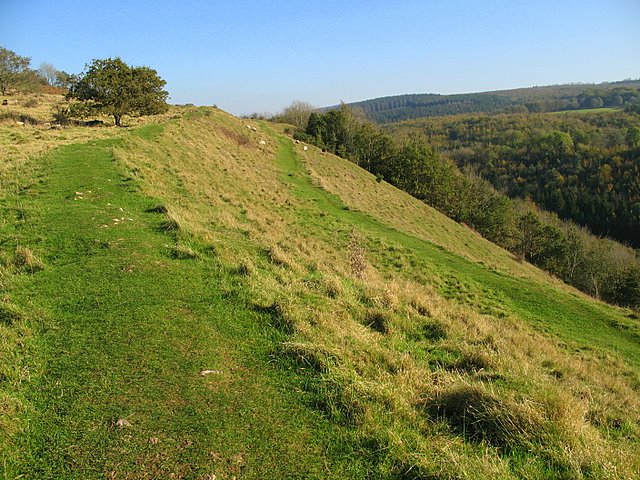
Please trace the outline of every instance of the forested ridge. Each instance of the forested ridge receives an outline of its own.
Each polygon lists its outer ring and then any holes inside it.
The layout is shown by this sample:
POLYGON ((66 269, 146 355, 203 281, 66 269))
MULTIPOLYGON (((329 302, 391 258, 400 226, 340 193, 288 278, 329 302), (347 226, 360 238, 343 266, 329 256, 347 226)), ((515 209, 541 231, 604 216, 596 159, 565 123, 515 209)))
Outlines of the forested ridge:
MULTIPOLYGON (((431 205, 457 221, 469 225, 486 238, 513 252, 519 258, 524 259, 561 278, 568 283, 594 296, 615 304, 640 308, 640 259, 633 249, 611 240, 597 237, 573 222, 562 221, 557 215, 540 210, 533 202, 510 199, 471 169, 464 172, 446 155, 439 154, 423 131, 385 132, 375 125, 358 117, 344 104, 340 109, 310 113, 306 127, 295 134, 296 138, 306 141, 351 160, 377 176, 380 181, 386 181, 431 205)), ((604 168, 607 181, 613 182, 613 175, 624 180, 616 191, 608 182, 605 189, 615 192, 636 188, 637 176, 625 169, 625 155, 632 164, 638 151, 636 146, 620 152, 620 166, 615 169, 604 168)), ((542 159, 553 157, 551 147, 557 147, 562 154, 576 151, 575 143, 571 148, 560 140, 568 143, 571 135, 565 132, 547 133, 541 128, 538 150, 530 150, 540 154, 542 159)), ((527 136, 524 132, 514 129, 509 133, 501 129, 495 129, 500 135, 527 136)), ((627 117, 614 117, 613 125, 628 125, 627 117)), ((578 176, 567 183, 575 186, 576 192, 579 188, 578 176)), ((598 154, 587 143, 585 150, 597 158, 598 154)), ((433 134, 441 140, 449 135, 439 135, 433 134)))
POLYGON ((572 114, 498 115, 430 118, 390 125, 389 129, 396 134, 411 132, 425 135, 430 145, 453 160, 459 167, 482 176, 500 191, 511 197, 533 200, 547 210, 557 213, 560 217, 588 227, 594 233, 611 237, 639 248, 640 241, 640 115, 617 111, 604 113, 583 115, 572 114))
POLYGON ((576 84, 526 88, 519 89, 477 93, 445 95, 431 94, 412 94, 384 97, 348 104, 352 108, 362 111, 369 119, 377 123, 389 123, 425 117, 479 113, 495 113, 499 112, 512 113, 547 112, 602 108, 627 108, 632 110, 640 108, 640 79, 592 85, 576 84))

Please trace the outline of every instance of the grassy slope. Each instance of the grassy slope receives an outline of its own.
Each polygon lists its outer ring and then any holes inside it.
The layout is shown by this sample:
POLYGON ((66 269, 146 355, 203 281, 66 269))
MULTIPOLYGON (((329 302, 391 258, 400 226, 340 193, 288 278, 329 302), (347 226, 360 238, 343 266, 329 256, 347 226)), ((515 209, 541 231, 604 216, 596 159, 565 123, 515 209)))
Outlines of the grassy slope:
POLYGON ((349 207, 365 214, 350 214, 350 222, 374 225, 373 234, 379 234, 410 248, 413 253, 427 259, 425 270, 438 271, 433 280, 442 295, 475 304, 482 311, 491 313, 494 306, 498 313, 513 312, 544 330, 549 331, 569 342, 575 342, 577 348, 604 346, 621 354, 636 367, 640 367, 640 350, 638 346, 638 330, 623 311, 595 301, 585 301, 587 297, 526 262, 519 262, 508 252, 388 184, 377 183, 372 175, 354 165, 333 156, 322 154, 314 148, 304 159, 314 180, 325 189, 339 196, 349 207), (480 298, 470 299, 469 292, 477 292, 480 298), (387 228, 380 226, 377 221, 383 223, 387 228), (339 181, 346 178, 350 181, 339 181))
POLYGON ((12 300, 24 312, 42 312, 27 318, 39 323, 32 356, 28 361, 30 381, 21 393, 25 408, 23 437, 19 437, 4 466, 7 479, 24 472, 30 478, 165 478, 172 473, 177 478, 195 478, 210 473, 224 479, 238 473, 254 478, 299 476, 324 478, 328 471, 339 476, 359 468, 357 462, 326 461, 323 450, 342 442, 317 415, 301 404, 286 373, 269 368, 270 355, 283 336, 269 326, 270 317, 247 308, 222 287, 231 280, 211 258, 191 258, 191 252, 172 249, 172 236, 162 231, 163 216, 148 211, 156 203, 136 193, 130 181, 119 174, 110 151, 115 143, 102 141, 63 147, 47 158, 41 184, 25 193, 18 199, 23 216, 13 229, 6 224, 2 236, 22 244, 35 243, 47 267, 36 275, 18 274, 12 283, 12 300), (130 421, 132 427, 120 429, 113 424, 120 418, 130 421), (199 374, 204 368, 221 371, 204 377, 199 374))
POLYGON ((638 473, 638 325, 623 311, 599 304, 558 286, 537 270, 514 261, 503 251, 349 164, 311 148, 306 153, 265 126, 255 133, 234 118, 215 110, 199 110, 161 127, 149 127, 116 143, 64 147, 39 167, 42 185, 5 199, 5 211, 22 219, 2 226, 4 251, 26 244, 45 260, 45 269, 30 276, 16 254, 5 255, 5 304, 20 313, 3 327, 9 340, 2 347, 16 356, 5 364, 2 419, 13 441, 5 444, 10 472, 23 471, 38 479, 47 471, 79 478, 114 473, 115 478, 153 478, 153 473, 194 479, 211 472, 223 479, 242 472, 243 478, 328 476, 362 478, 631 478, 638 473), (117 418, 129 418, 133 426, 120 431, 111 424, 117 418), (162 214, 145 212, 155 204, 150 198, 163 202, 162 214), (201 368, 219 369, 224 373, 200 378, 201 368), (125 164, 141 192, 121 175, 125 164), (30 365, 29 375, 16 365, 30 365))

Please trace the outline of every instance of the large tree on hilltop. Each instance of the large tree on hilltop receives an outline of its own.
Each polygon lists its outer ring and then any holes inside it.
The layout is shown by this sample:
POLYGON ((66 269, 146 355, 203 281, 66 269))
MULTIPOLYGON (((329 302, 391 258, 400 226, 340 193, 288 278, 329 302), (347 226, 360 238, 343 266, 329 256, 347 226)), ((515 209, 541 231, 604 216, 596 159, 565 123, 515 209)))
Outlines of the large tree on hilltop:
POLYGON ((120 126, 123 115, 135 116, 157 114, 167 111, 168 107, 166 100, 169 94, 163 88, 166 82, 158 76, 156 71, 148 67, 131 67, 119 58, 101 60, 95 60, 88 66, 86 70, 71 87, 67 98, 82 101, 89 111, 99 112, 113 116, 116 126, 120 126))

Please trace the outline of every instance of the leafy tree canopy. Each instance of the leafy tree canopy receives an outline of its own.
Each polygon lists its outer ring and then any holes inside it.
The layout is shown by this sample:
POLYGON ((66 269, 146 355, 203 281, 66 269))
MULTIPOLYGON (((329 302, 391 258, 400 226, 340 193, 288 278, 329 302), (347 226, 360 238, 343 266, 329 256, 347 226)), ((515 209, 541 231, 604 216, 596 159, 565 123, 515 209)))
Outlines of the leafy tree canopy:
POLYGON ((71 86, 67 99, 75 99, 83 102, 89 111, 99 112, 113 116, 117 126, 121 126, 121 120, 124 115, 134 116, 158 114, 167 111, 168 107, 166 100, 169 93, 163 89, 166 82, 158 76, 156 71, 148 67, 131 67, 119 58, 109 58, 104 60, 98 59, 93 61, 75 83, 71 86))
POLYGON ((21 81, 24 74, 29 71, 31 58, 21 56, 10 50, 0 46, 0 92, 4 95, 6 95, 10 88, 16 87, 21 81))

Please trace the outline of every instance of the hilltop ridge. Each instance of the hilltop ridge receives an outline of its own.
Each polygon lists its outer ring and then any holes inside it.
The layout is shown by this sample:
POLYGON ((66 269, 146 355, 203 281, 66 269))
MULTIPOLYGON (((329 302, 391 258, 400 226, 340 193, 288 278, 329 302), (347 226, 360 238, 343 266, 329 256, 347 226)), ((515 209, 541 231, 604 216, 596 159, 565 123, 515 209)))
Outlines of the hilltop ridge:
MULTIPOLYGON (((389 123, 426 117, 478 113, 516 113, 572 110, 582 108, 614 107, 619 109, 628 103, 636 105, 640 103, 640 79, 594 84, 569 84, 520 88, 472 93, 450 94, 405 94, 381 97, 346 104, 350 107, 360 111, 371 120, 378 123, 389 123), (634 100, 622 98, 621 102, 617 97, 623 94, 633 95, 634 100), (603 92, 605 99, 591 92, 603 92), (607 93, 611 98, 606 97, 607 93)), ((321 110, 328 110, 339 106, 331 106, 321 110)))

